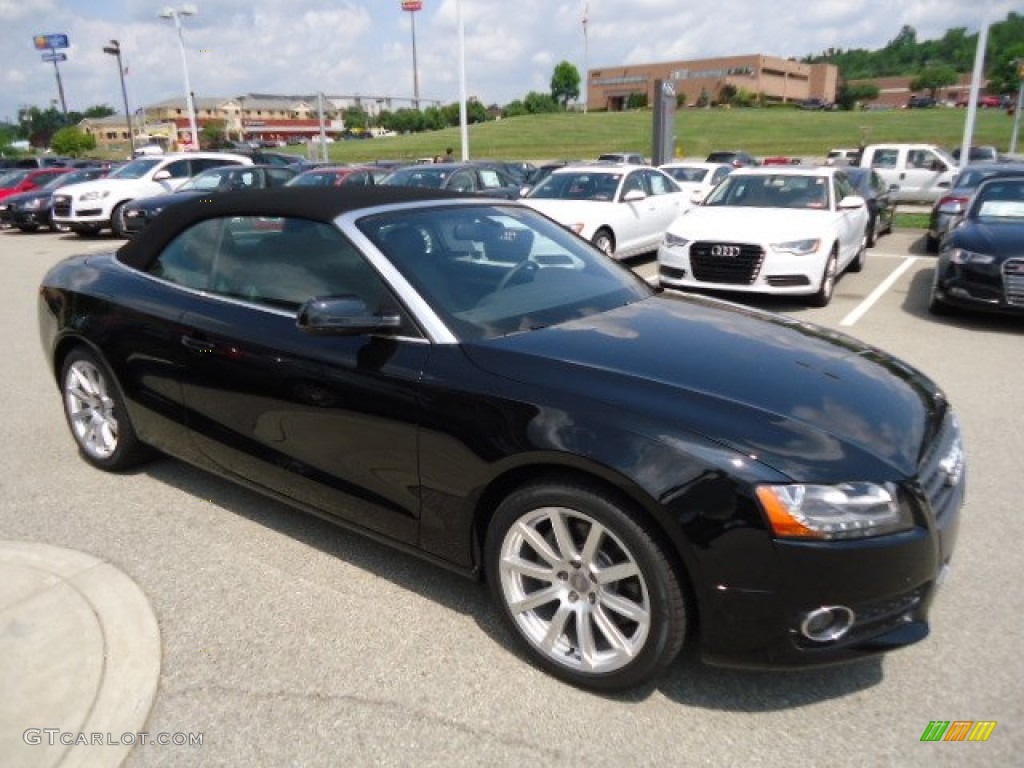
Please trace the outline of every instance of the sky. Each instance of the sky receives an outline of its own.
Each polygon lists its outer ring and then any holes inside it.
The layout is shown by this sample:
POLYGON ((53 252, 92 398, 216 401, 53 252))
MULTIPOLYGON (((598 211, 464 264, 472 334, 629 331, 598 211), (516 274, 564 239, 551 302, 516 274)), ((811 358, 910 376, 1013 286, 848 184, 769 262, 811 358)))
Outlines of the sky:
MULTIPOLYGON (((985 12, 993 23, 1022 8, 1018 0, 585 0, 422 0, 422 10, 414 15, 419 96, 446 104, 459 100, 458 4, 465 32, 466 92, 486 104, 505 104, 532 91, 549 92, 553 68, 564 59, 581 71, 620 65, 757 53, 796 58, 830 47, 880 49, 906 24, 916 28, 918 40, 937 38, 955 26, 977 32, 985 12)), ((182 17, 184 42, 192 88, 197 97, 228 97, 252 93, 411 98, 413 94, 412 14, 402 11, 400 0, 196 0, 197 15, 182 17)), ((185 1, 133 0, 0 0, 0 120, 13 122, 20 106, 48 107, 59 96, 53 64, 43 62, 32 41, 36 34, 67 34, 67 60, 59 65, 68 110, 80 111, 100 103, 124 111, 115 59, 102 51, 112 38, 119 41, 127 70, 126 85, 131 110, 185 94, 178 38, 172 21, 158 17, 162 8, 185 8, 185 1)))

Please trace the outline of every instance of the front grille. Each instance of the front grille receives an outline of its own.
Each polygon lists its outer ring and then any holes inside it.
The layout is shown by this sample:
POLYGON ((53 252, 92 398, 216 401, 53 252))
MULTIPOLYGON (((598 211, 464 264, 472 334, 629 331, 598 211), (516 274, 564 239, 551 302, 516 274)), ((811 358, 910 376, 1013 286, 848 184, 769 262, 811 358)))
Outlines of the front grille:
POLYGON ((959 427, 953 414, 948 411, 943 425, 927 453, 921 465, 919 480, 935 520, 940 521, 959 504, 963 494, 964 461, 959 427))
POLYGON ((53 199, 53 214, 59 216, 71 216, 71 197, 66 195, 55 195, 53 199))
POLYGON ((690 248, 690 260, 693 276, 696 280, 721 284, 750 285, 756 280, 764 260, 764 252, 762 248, 747 244, 712 242, 696 242, 690 248))
POLYGON ((1024 306, 1024 259, 1014 258, 1006 261, 1003 266, 1003 273, 1005 293, 1007 303, 1014 306, 1024 306))

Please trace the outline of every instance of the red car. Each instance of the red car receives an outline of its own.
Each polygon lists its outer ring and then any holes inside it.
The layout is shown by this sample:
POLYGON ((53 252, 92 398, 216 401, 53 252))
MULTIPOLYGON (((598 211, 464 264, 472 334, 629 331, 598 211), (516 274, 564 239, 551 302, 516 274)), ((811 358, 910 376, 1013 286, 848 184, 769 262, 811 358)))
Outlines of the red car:
POLYGON ((46 184, 56 176, 68 173, 74 169, 62 167, 40 169, 22 169, 11 171, 0 176, 0 200, 12 195, 36 189, 46 184))

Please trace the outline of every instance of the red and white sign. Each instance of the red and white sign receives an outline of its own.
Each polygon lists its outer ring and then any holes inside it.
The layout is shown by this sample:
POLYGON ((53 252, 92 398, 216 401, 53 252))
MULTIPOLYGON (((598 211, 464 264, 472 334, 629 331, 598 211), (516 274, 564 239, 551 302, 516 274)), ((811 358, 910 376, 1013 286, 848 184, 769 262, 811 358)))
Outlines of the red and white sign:
POLYGON ((422 0, 402 0, 401 5, 403 11, 416 12, 422 9, 422 0))

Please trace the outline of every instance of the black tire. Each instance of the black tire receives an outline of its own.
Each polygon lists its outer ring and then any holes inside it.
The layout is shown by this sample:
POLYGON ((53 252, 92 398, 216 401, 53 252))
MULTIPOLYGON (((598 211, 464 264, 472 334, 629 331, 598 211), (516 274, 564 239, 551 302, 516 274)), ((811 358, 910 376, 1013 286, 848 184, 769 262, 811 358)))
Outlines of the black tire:
POLYGON ((929 313, 934 316, 941 317, 948 316, 953 314, 953 308, 949 305, 940 300, 937 296, 933 287, 929 295, 929 299, 927 307, 929 313))
POLYGON ((101 230, 101 226, 96 224, 76 224, 72 225, 69 225, 71 230, 77 235, 81 237, 93 237, 99 234, 101 230))
POLYGON ((615 248, 615 240, 611 231, 604 226, 596 231, 591 241, 594 246, 609 256, 614 256, 615 248))
POLYGON ((124 207, 127 201, 120 202, 112 209, 111 216, 111 228, 113 232, 117 237, 128 238, 129 234, 125 228, 124 219, 124 207))
POLYGON ((62 365, 60 383, 64 411, 69 428, 83 458, 95 467, 107 471, 122 471, 151 458, 152 450, 139 440, 125 408, 121 390, 106 364, 86 347, 78 347, 70 352, 62 365))
POLYGON ((939 239, 934 237, 930 235, 926 235, 925 242, 925 248, 926 252, 931 253, 937 253, 939 249, 939 239))
POLYGON ((866 232, 866 247, 870 248, 875 246, 878 236, 877 228, 878 224, 878 215, 872 214, 869 220, 866 232))
POLYGON ((818 291, 811 296, 808 302, 811 306, 818 307, 826 307, 831 301, 834 291, 836 279, 838 278, 837 270, 838 258, 835 246, 834 247, 825 266, 821 282, 818 291))
POLYGON ((658 675, 678 654, 686 637, 687 619, 686 599, 680 577, 654 536, 639 518, 596 488, 577 482, 553 482, 523 487, 506 498, 498 508, 488 529, 485 545, 485 564, 490 590, 504 622, 517 637, 533 662, 558 678, 580 687, 610 691, 636 686, 658 675), (534 599, 534 603, 515 611, 517 603, 534 599), (586 542, 593 544, 593 553, 588 556, 586 542))
POLYGON ((21 232, 26 233, 32 233, 36 232, 40 227, 36 224, 20 224, 16 226, 21 232))

